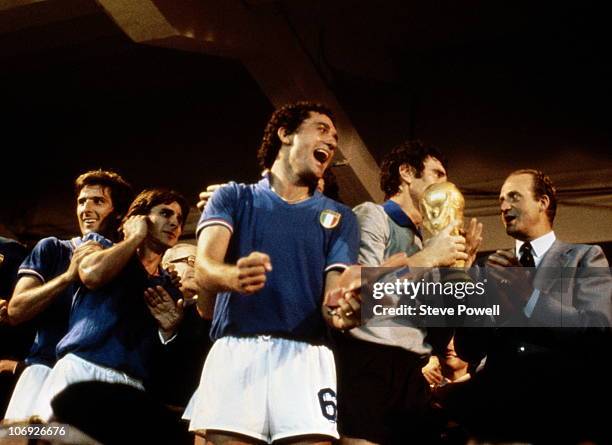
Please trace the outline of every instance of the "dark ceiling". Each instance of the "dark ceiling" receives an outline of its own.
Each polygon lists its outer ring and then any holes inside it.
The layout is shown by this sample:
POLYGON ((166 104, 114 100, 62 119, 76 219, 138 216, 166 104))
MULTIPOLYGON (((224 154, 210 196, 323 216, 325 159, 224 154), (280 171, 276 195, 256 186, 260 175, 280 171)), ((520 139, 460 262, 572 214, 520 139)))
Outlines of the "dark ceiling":
MULTIPOLYGON (((285 17, 331 91, 335 94, 375 158, 406 137, 418 137, 438 145, 448 153, 457 182, 463 185, 496 179, 517 166, 550 164, 556 171, 612 166, 609 116, 612 70, 607 17, 594 3, 582 2, 571 5, 535 2, 377 2, 324 1, 244 2, 248 8, 273 8, 285 17), (566 161, 578 155, 582 166, 566 161), (556 156, 565 160, 556 166, 556 156)), ((138 188, 156 185, 172 186, 194 201, 202 186, 232 178, 250 181, 258 176, 254 153, 272 105, 239 61, 196 53, 133 44, 102 11, 87 15, 0 35, 0 93, 3 128, 3 172, 0 195, 5 206, 0 221, 10 233, 26 241, 50 233, 72 231, 58 215, 72 212, 71 182, 78 173, 91 168, 113 168, 124 174, 138 188)), ((283 56, 278 54, 278 65, 282 69, 283 56)))
MULTIPOLYGON (((46 200, 65 199, 62 206, 71 212, 72 180, 81 172, 95 168, 109 168, 119 171, 138 189, 150 186, 169 186, 181 191, 193 202, 202 186, 235 177, 245 180, 256 178, 258 169, 253 159, 261 130, 273 108, 238 61, 191 53, 133 44, 117 30, 113 35, 107 35, 90 41, 27 52, 3 60, 0 83, 11 88, 2 88, 2 121, 4 125, 5 152, 10 151, 14 170, 10 176, 3 176, 2 201, 8 203, 8 211, 1 216, 27 238, 30 231, 41 233, 64 228, 54 226, 53 218, 47 218, 48 225, 32 227, 32 212, 48 207, 46 200)), ((117 28, 110 20, 102 14, 61 24, 60 28, 74 26, 83 27, 83 19, 91 26, 117 28)), ((23 33, 38 33, 42 40, 57 29, 56 25, 23 33)))

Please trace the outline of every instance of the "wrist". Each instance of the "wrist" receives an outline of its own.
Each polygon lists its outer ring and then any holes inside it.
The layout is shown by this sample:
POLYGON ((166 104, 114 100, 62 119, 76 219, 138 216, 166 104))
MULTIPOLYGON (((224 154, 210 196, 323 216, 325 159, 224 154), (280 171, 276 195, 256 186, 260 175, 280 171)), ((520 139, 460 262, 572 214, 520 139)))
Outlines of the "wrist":
POLYGON ((79 276, 77 271, 77 273, 72 273, 69 270, 58 276, 59 281, 62 286, 67 286, 79 280, 79 276))
POLYGON ((438 267, 434 260, 432 260, 427 250, 423 250, 407 258, 406 262, 409 267, 416 268, 427 268, 438 267))
POLYGON ((138 247, 145 240, 146 236, 146 234, 135 233, 133 234, 126 235, 125 242, 135 247, 138 247))
POLYGON ((126 238, 133 240, 142 241, 146 238, 147 234, 146 232, 136 232, 131 234, 126 238))
POLYGON ((241 292, 242 290, 240 284, 240 272, 239 267, 235 265, 231 267, 231 272, 228 274, 229 278, 227 285, 228 290, 236 292, 241 292))

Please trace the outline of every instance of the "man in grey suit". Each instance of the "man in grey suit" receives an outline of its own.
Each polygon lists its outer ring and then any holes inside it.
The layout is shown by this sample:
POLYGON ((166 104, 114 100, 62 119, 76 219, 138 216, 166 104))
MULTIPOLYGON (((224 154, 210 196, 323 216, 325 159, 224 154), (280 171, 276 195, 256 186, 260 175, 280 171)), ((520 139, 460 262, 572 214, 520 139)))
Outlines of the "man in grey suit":
POLYGON ((609 328, 612 324, 612 280, 608 263, 600 247, 581 244, 570 244, 558 241, 552 228, 557 206, 555 189, 549 178, 540 171, 527 169, 511 173, 502 186, 499 197, 502 218, 507 234, 515 238, 515 249, 497 251, 487 259, 488 273, 502 283, 500 293, 506 293, 506 302, 516 311, 511 320, 513 327, 497 327, 490 329, 458 330, 455 342, 457 351, 462 358, 472 361, 486 356, 486 364, 483 371, 451 397, 450 405, 475 434, 499 440, 574 440, 597 439, 607 443, 609 436, 603 414, 597 410, 595 397, 610 400, 610 383, 604 372, 608 351, 612 350, 609 328), (546 419, 554 419, 554 423, 548 423, 546 419))
POLYGON ((609 327, 612 323, 611 289, 609 273, 604 273, 609 266, 601 248, 597 246, 565 243, 557 240, 552 227, 556 211, 556 191, 548 176, 537 170, 526 169, 513 172, 505 181, 500 192, 501 215, 507 234, 515 238, 515 250, 499 250, 488 258, 488 264, 491 274, 510 280, 514 277, 513 273, 504 268, 522 266, 532 268, 527 277, 533 276, 533 280, 522 280, 512 283, 512 297, 528 320, 528 326, 569 327, 609 327), (573 286, 564 285, 558 290, 560 281, 571 282, 573 286))

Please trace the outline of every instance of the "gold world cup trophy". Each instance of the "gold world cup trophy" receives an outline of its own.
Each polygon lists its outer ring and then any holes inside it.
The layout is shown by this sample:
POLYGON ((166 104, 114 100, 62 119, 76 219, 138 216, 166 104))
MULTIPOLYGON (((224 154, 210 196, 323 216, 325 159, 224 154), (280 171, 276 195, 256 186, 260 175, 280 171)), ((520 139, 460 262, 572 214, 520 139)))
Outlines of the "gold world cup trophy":
MULTIPOLYGON (((451 235, 462 235, 463 221, 463 213, 465 204, 465 200, 462 194, 456 186, 452 182, 435 183, 428 186, 420 202, 420 209, 423 219, 423 233, 425 241, 435 236, 450 224, 454 222, 459 221, 451 233, 451 235)), ((443 281, 471 281, 470 276, 464 271, 465 260, 458 260, 448 269, 443 272, 443 281)))

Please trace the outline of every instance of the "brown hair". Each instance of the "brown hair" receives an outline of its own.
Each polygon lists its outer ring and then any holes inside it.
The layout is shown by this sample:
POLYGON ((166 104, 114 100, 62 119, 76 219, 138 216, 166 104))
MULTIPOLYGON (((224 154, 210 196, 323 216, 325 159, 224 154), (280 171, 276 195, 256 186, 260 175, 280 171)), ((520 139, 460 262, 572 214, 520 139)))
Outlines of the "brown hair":
POLYGON ((556 189, 550 178, 541 171, 534 169, 521 169, 511 172, 508 177, 522 174, 526 174, 532 176, 532 192, 535 199, 538 200, 545 195, 549 197, 549 205, 546 212, 550 225, 552 226, 556 213, 557 203, 556 189))
POLYGON ((173 202, 177 202, 181 209, 182 216, 181 227, 184 227, 189 211, 189 207, 184 197, 175 191, 166 189, 146 189, 137 196, 131 204, 125 216, 124 221, 130 217, 136 215, 148 215, 153 207, 162 204, 170 204, 173 202))
POLYGON ((276 110, 272 115, 264 131, 264 135, 257 155, 258 161, 262 169, 267 169, 271 168, 277 156, 281 146, 281 142, 277 133, 280 128, 284 128, 288 134, 292 134, 298 129, 302 122, 310 117, 311 112, 319 113, 327 116, 334 122, 333 114, 329 108, 321 104, 302 101, 292 104, 286 105, 276 110))
POLYGON ((429 157, 437 159, 442 164, 445 169, 447 168, 447 161, 441 151, 435 147, 424 145, 421 141, 415 140, 410 140, 402 143, 391 150, 383 159, 380 170, 380 188, 385 194, 385 199, 388 199, 398 193, 400 189, 401 180, 399 170, 402 165, 409 165, 415 169, 417 178, 421 177, 424 167, 424 161, 429 157))
POLYGON ((114 210, 120 219, 125 215, 129 204, 133 198, 134 194, 131 185, 118 174, 112 171, 99 169, 89 171, 78 176, 75 181, 75 193, 77 197, 85 186, 99 185, 110 189, 110 194, 114 210))

